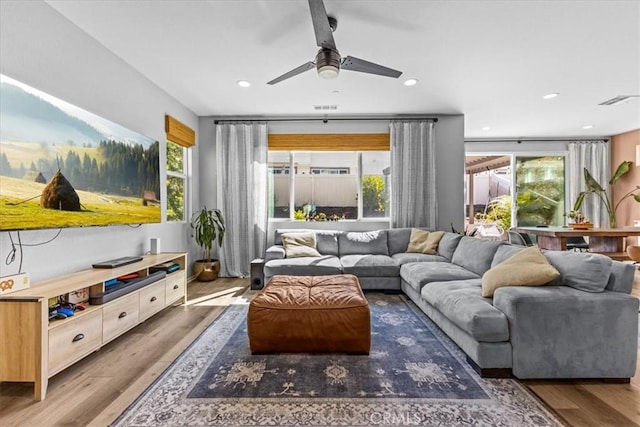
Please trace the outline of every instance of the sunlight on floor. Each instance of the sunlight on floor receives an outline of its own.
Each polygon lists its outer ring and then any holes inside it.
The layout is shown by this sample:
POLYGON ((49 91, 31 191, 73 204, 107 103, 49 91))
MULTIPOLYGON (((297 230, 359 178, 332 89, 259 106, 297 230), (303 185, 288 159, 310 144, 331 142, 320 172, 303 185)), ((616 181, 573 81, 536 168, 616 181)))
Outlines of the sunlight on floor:
POLYGON ((227 297, 231 296, 236 293, 245 289, 244 287, 232 287, 221 291, 209 294, 196 298, 188 300, 185 306, 226 306, 230 303, 225 300, 219 300, 223 297, 227 297))

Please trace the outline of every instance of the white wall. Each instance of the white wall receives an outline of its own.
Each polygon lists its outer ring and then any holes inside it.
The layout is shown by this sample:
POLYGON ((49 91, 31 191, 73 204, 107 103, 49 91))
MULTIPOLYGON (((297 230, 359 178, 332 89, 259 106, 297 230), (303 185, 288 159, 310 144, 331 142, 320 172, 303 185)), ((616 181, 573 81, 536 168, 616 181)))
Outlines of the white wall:
MULTIPOLYGON (((161 183, 165 183, 164 158, 165 137, 164 115, 169 114, 191 127, 198 130, 198 117, 48 5, 41 1, 0 1, 0 72, 135 131, 158 140, 161 145, 161 183)), ((126 255, 139 255, 149 250, 149 238, 160 237, 162 251, 190 251, 191 258, 195 249, 190 241, 187 223, 170 224, 162 223, 133 228, 126 226, 78 228, 63 229, 59 237, 52 242, 42 246, 24 248, 23 270, 31 275, 32 282, 87 268, 94 262, 126 255)), ((11 249, 8 232, 2 232, 0 238, 1 276, 17 273, 19 260, 8 266, 3 264, 11 249)), ((45 241, 54 236, 57 230, 20 231, 22 242, 31 244, 45 241)), ((193 201, 195 206, 199 205, 198 164, 195 160, 190 172, 193 184, 193 201)), ((198 159, 198 147, 192 149, 193 159, 198 159)), ((161 199, 166 200, 165 188, 162 184, 161 199)))
MULTIPOLYGON (((439 119, 435 126, 436 138, 438 211, 438 229, 450 230, 452 222, 456 229, 462 229, 464 221, 464 115, 431 115, 439 119)), ((319 120, 288 122, 269 122, 269 133, 381 133, 389 131, 388 121, 365 121, 361 120, 337 121, 330 120, 325 124, 319 120)), ((215 153, 215 126, 213 117, 202 117, 199 130, 201 140, 200 157, 201 183, 200 200, 208 205, 214 206, 216 201, 215 184, 216 180, 215 153)), ((276 228, 322 228, 344 230, 363 231, 388 228, 390 224, 386 221, 371 220, 312 223, 297 221, 278 220, 270 222, 268 229, 268 243, 271 243, 276 228)))

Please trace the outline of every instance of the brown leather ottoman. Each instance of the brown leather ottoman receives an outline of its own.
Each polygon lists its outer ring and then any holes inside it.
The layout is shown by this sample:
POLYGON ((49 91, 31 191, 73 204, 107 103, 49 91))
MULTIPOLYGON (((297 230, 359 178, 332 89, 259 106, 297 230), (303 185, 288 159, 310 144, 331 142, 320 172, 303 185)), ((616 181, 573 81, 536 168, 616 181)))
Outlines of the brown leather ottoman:
POLYGON ((327 353, 334 352, 358 354, 368 354, 370 350, 370 313, 367 301, 363 294, 356 276, 350 275, 316 276, 291 276, 277 275, 272 277, 268 284, 250 303, 247 321, 247 328, 250 346, 252 353, 327 353))

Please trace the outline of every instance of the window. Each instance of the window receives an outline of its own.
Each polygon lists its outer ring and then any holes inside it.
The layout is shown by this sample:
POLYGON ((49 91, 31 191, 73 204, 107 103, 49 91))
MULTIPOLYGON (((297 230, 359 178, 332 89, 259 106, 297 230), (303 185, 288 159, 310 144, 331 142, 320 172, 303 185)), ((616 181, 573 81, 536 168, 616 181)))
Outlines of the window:
POLYGON ((538 156, 534 157, 516 156, 516 176, 515 181, 517 208, 516 218, 518 226, 544 225, 563 226, 565 221, 564 215, 565 209, 565 171, 564 156, 538 156))
POLYGON ((390 199, 388 191, 390 187, 390 151, 367 151, 363 152, 335 151, 328 152, 312 151, 307 152, 269 151, 268 157, 269 167, 269 218, 303 219, 312 217, 318 220, 341 219, 380 218, 388 216, 390 199))
POLYGON ((186 171, 187 149, 168 140, 166 145, 167 173, 166 181, 167 189, 167 204, 166 215, 167 221, 185 221, 185 210, 186 202, 185 198, 186 192, 186 171))
POLYGON ((350 168, 329 168, 327 167, 323 168, 313 167, 309 170, 313 174, 335 175, 338 174, 342 175, 346 175, 350 174, 350 168))
POLYGON ((390 157, 389 152, 371 152, 362 152, 362 179, 363 217, 388 217, 390 212, 390 197, 389 193, 390 185, 390 157))
POLYGON ((295 211, 302 212, 306 215, 323 218, 358 219, 358 174, 348 172, 357 170, 358 155, 354 152, 339 151, 341 152, 292 152, 294 164, 297 168, 294 179, 294 201, 295 211))
POLYGON ((269 218, 290 218, 290 154, 290 152, 270 151, 268 154, 268 213, 269 218))

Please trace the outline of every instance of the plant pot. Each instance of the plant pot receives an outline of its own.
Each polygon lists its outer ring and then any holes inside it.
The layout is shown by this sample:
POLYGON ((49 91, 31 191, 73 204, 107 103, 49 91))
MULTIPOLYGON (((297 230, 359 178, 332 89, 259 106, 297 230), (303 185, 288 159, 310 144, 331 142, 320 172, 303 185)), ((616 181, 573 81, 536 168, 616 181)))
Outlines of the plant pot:
POLYGON ((636 262, 640 262, 640 246, 627 246, 627 253, 629 257, 630 258, 634 261, 636 262))
POLYGON ((199 281, 213 281, 217 279, 220 268, 220 264, 218 260, 214 259, 210 260, 204 260, 196 260, 193 265, 193 271, 199 281))

